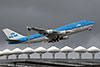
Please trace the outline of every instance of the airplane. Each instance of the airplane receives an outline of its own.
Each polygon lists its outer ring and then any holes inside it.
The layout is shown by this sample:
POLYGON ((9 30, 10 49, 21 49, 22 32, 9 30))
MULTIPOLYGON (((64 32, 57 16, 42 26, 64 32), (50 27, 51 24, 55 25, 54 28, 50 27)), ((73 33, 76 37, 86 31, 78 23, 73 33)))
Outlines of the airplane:
MULTIPOLYGON (((33 30, 39 33, 35 34, 29 36, 30 38, 30 43, 46 42, 50 43, 59 42, 61 40, 65 40, 69 38, 69 36, 75 33, 81 32, 87 30, 89 30, 90 31, 95 23, 96 22, 91 21, 84 20, 80 21, 70 24, 65 25, 55 29, 48 29, 48 30, 40 28, 32 27, 27 27, 28 31, 32 31, 33 30)), ((7 28, 3 29, 3 31, 8 38, 8 39, 5 40, 8 41, 8 44, 15 44, 24 43, 28 43, 28 36, 25 36, 22 35, 9 29, 10 28, 7 28)))

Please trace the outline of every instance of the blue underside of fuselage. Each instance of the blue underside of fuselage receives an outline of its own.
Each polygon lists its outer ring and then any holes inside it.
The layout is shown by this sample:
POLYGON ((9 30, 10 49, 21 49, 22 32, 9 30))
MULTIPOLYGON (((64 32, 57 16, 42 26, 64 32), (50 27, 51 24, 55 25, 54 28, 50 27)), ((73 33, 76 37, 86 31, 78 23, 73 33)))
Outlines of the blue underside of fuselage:
MULTIPOLYGON (((79 21, 80 22, 72 23, 72 24, 68 24, 58 28, 59 28, 53 29, 55 31, 71 30, 71 29, 79 28, 79 27, 87 26, 87 25, 95 24, 94 22, 91 21, 86 21, 87 20, 79 21), (79 26, 78 24, 80 24, 79 26), (78 26, 77 25, 78 25, 78 26)), ((16 40, 20 40, 18 42, 8 42, 8 44, 18 44, 18 43, 22 43, 22 42, 28 41, 28 36, 23 37, 16 40)), ((44 35, 41 35, 41 34, 34 34, 34 35, 30 35, 30 40, 35 39, 35 38, 43 37, 44 35)))

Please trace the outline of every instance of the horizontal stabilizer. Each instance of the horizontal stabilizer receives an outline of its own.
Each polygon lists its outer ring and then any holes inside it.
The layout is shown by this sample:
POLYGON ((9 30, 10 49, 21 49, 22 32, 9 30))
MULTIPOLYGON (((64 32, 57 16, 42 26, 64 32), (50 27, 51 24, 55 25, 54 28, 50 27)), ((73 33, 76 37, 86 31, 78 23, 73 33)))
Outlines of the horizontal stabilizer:
POLYGON ((19 40, 18 40, 6 39, 6 41, 15 42, 21 41, 19 40))

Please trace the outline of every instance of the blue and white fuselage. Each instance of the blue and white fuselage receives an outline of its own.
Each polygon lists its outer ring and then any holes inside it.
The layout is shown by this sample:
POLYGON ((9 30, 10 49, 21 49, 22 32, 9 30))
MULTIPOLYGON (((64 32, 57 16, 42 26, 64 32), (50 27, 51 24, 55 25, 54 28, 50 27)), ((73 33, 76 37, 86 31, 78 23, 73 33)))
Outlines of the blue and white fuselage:
MULTIPOLYGON (((58 28, 54 29, 51 30, 54 31, 49 35, 49 32, 48 35, 46 34, 47 35, 41 34, 42 33, 30 35, 30 42, 33 43, 42 42, 44 41, 47 42, 45 41, 50 42, 58 42, 54 40, 56 39, 53 38, 58 37, 59 39, 57 40, 61 40, 68 39, 69 35, 79 32, 87 30, 91 30, 91 29, 95 23, 95 22, 83 20, 83 21, 76 22, 71 24, 68 24, 58 28), (57 34, 53 33, 53 32, 57 32, 55 33, 57 34)), ((24 43, 28 43, 28 36, 24 36, 17 33, 13 31, 8 29, 8 28, 4 29, 3 30, 6 35, 7 35, 8 39, 8 44, 13 44, 24 43), (9 36, 13 36, 11 37, 9 39, 9 36)))

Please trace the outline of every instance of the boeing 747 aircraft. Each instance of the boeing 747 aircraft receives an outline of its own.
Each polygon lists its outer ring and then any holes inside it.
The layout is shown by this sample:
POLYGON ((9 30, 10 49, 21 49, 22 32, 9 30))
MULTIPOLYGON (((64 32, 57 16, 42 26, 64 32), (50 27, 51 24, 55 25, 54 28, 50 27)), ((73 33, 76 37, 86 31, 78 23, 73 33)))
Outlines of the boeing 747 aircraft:
MULTIPOLYGON (((87 30, 91 30, 93 26, 95 23, 95 22, 84 20, 80 21, 70 24, 66 25, 65 25, 61 27, 55 29, 51 29, 47 30, 34 27, 28 27, 26 28, 30 31, 33 30, 39 33, 37 34, 30 35, 30 43, 45 42, 51 43, 58 42, 61 40, 65 40, 69 38, 69 36, 75 33, 87 30)), ((3 31, 6 35, 8 39, 7 38, 8 44, 15 44, 24 43, 28 43, 28 36, 24 36, 11 30, 7 28, 6 28, 4 29, 3 30, 3 31)))

